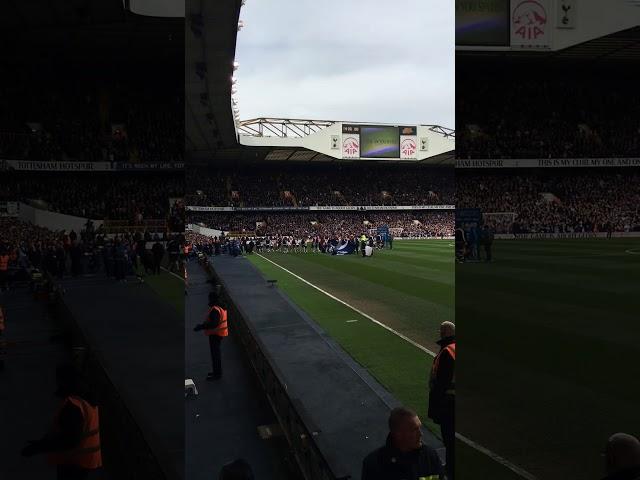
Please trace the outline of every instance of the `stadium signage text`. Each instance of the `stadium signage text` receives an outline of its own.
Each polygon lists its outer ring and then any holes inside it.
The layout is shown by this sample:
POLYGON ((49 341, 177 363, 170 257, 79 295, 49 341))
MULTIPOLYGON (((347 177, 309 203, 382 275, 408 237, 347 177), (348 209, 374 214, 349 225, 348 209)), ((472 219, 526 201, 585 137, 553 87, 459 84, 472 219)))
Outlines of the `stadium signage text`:
POLYGON ((636 167, 640 166, 640 158, 566 158, 562 159, 475 159, 471 160, 467 159, 460 159, 456 161, 456 168, 554 168, 607 167, 636 167))
POLYGON ((504 166, 504 160, 495 160, 489 159, 485 160, 481 159, 475 159, 471 160, 456 160, 456 168, 499 168, 504 166))
POLYGON ((597 234, 594 232, 575 232, 573 233, 539 233, 519 234, 515 234, 514 237, 516 239, 575 239, 592 238, 596 238, 597 234))
POLYGON ((184 163, 181 162, 179 163, 157 162, 153 163, 123 163, 121 162, 116 164, 115 169, 120 170, 180 170, 184 169, 184 163))
POLYGON ((426 205, 404 206, 386 206, 321 206, 299 207, 232 207, 228 206, 224 207, 220 206, 187 206, 186 209, 190 211, 203 212, 231 212, 235 211, 239 212, 246 211, 364 211, 371 210, 375 211, 388 210, 451 210, 455 209, 455 205, 426 205))
MULTIPOLYGON (((517 234, 495 234, 496 239, 520 240, 543 239, 580 239, 607 238, 607 232, 575 232, 573 233, 539 233, 517 234)), ((640 237, 640 232, 613 232, 612 237, 622 238, 633 237, 640 237)))
POLYGON ((111 170, 111 164, 108 162, 73 162, 33 161, 7 160, 6 163, 9 169, 24 171, 104 171, 111 170))
POLYGON ((435 209, 442 210, 448 210, 455 209, 455 205, 425 205, 403 206, 395 206, 384 205, 380 206, 311 206, 307 208, 312 211, 322 211, 326 210, 335 211, 347 211, 370 210, 431 210, 435 209))
POLYGON ((91 162, 69 161, 40 161, 18 160, 2 160, 0 163, 0 169, 5 170, 30 171, 47 171, 54 172, 81 171, 85 172, 94 171, 132 171, 179 170, 184 169, 184 163, 164 163, 158 162, 133 164, 120 162, 91 162))

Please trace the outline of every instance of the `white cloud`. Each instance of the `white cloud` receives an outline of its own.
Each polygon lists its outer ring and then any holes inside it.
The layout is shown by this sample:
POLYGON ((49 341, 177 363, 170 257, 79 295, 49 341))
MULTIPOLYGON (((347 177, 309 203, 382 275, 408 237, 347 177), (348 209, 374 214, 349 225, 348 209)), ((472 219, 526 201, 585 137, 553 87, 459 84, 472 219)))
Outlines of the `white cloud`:
POLYGON ((242 119, 266 116, 394 123, 438 124, 453 128, 455 98, 454 47, 454 2, 447 0, 409 0, 405 1, 359 0, 247 0, 240 17, 247 26, 239 33, 236 58, 241 64, 238 73, 238 98, 242 119))

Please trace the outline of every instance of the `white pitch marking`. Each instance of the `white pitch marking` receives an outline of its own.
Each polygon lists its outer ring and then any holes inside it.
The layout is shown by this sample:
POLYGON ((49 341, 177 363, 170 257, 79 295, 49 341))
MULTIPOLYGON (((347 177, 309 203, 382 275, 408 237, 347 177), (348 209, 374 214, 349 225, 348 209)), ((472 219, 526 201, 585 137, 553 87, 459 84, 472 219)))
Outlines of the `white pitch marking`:
POLYGON ((351 320, 347 320, 346 323, 353 323, 358 321, 357 319, 353 319, 351 320))
POLYGON ((315 285, 310 282, 278 264, 260 254, 256 254, 260 257, 269 262, 310 286, 336 301, 346 306, 365 318, 382 327, 406 341, 412 345, 433 357, 435 357, 436 354, 430 350, 384 324, 362 311, 315 285))
POLYGON ((537 477, 536 477, 525 470, 515 465, 497 454, 459 433, 455 433, 456 438, 472 448, 489 457, 493 460, 507 468, 519 476, 527 480, 537 480, 537 477))
POLYGON ((164 267, 160 267, 161 269, 177 278, 182 281, 184 282, 186 280, 182 277, 181 277, 175 273, 169 270, 164 267))
MULTIPOLYGON (((336 301, 344 305, 366 318, 401 338, 417 348, 435 358, 435 353, 398 332, 365 313, 317 286, 282 266, 260 254, 256 253, 256 255, 288 273, 299 280, 317 290, 336 301)), ((456 438, 479 452, 484 454, 493 460, 507 468, 526 480, 537 480, 537 478, 531 474, 488 449, 459 433, 456 433, 456 438)))

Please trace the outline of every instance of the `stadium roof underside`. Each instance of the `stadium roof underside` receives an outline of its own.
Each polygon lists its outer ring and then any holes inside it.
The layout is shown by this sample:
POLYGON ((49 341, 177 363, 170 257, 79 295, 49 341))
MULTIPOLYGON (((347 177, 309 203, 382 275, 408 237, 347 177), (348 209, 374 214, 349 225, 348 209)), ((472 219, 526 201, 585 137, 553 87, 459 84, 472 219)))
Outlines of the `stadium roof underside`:
POLYGON ((186 150, 188 154, 197 155, 205 154, 210 156, 220 149, 237 146, 234 121, 231 106, 231 79, 236 46, 237 28, 241 5, 241 0, 231 0, 207 2, 190 0, 186 2, 185 49, 185 114, 186 150))
POLYGON ((625 30, 577 44, 566 48, 554 51, 500 50, 460 50, 456 51, 456 56, 489 57, 504 57, 529 59, 536 57, 563 60, 604 60, 625 62, 630 61, 638 61, 640 57, 640 25, 625 30))
MULTIPOLYGON (((192 155, 191 159, 196 163, 201 164, 206 164, 212 162, 223 165, 242 164, 265 161, 284 162, 360 162, 363 160, 343 160, 334 158, 308 149, 287 147, 277 148, 272 147, 238 146, 237 147, 220 149, 216 151, 214 157, 197 155, 192 155)), ((406 161, 422 165, 429 165, 440 166, 449 165, 453 166, 455 163, 455 152, 451 152, 440 154, 421 161, 406 161)), ((399 160, 392 160, 391 163, 406 162, 399 160)), ((375 161, 389 163, 389 160, 377 160, 375 161)))
MULTIPOLYGON (((260 118, 238 122, 238 141, 231 147, 219 147, 211 151, 205 150, 189 152, 190 159, 197 163, 206 164, 210 162, 221 163, 245 163, 266 161, 321 162, 345 162, 362 160, 339 158, 332 152, 323 153, 322 148, 317 148, 318 140, 329 143, 329 136, 326 132, 337 133, 343 123, 354 123, 322 120, 260 118), (307 144, 309 138, 314 139, 307 144)), ((455 131, 438 125, 418 125, 420 135, 429 137, 430 152, 422 155, 417 159, 367 159, 368 161, 393 162, 408 162, 433 165, 455 165, 455 131)))
POLYGON ((90 61, 103 62, 105 58, 117 58, 134 63, 154 61, 158 59, 174 58, 184 52, 184 20, 180 18, 159 18, 133 14, 124 8, 122 0, 99 0, 65 1, 60 2, 48 0, 8 0, 0 4, 0 39, 5 47, 2 53, 2 62, 30 62, 36 52, 55 52, 56 59, 84 62, 90 61))
MULTIPOLYGON (((343 157, 341 148, 330 148, 332 141, 342 144, 340 138, 343 134, 343 125, 368 125, 361 122, 343 122, 319 120, 270 118, 258 118, 238 122, 239 143, 249 148, 271 148, 263 160, 288 161, 347 161, 351 160, 343 157)), ((405 161, 439 164, 453 163, 455 144, 455 131, 438 125, 418 125, 414 133, 416 142, 418 136, 425 141, 428 146, 424 151, 417 152, 413 158, 405 161)), ((397 159, 383 159, 380 161, 404 161, 397 159)), ((385 125, 393 128, 397 125, 385 125)), ((383 125, 375 123, 376 127, 383 125)))
POLYGON ((551 56, 560 59, 567 59, 571 58, 584 59, 601 59, 608 60, 635 61, 640 60, 640 26, 618 32, 582 43, 562 50, 551 53, 551 56))

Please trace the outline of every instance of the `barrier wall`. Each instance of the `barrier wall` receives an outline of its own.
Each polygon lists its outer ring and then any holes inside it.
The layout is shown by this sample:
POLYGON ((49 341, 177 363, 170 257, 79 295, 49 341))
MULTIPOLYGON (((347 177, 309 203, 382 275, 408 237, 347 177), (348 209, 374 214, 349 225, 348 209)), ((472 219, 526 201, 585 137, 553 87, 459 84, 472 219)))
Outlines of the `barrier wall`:
POLYGON ((191 230, 195 233, 210 237, 219 237, 224 233, 220 230, 212 229, 204 227, 197 225, 193 225, 189 224, 191 225, 187 225, 187 230, 191 230))
POLYGON ((101 421, 101 444, 104 465, 108 465, 109 474, 121 480, 133 480, 145 478, 152 478, 162 480, 180 480, 166 475, 159 461, 153 453, 141 429, 108 374, 97 350, 87 339, 85 334, 65 303, 58 286, 58 291, 53 300, 51 310, 74 353, 74 364, 89 380, 90 386, 99 401, 101 421), (126 442, 121 440, 126 437, 126 442))
MULTIPOLYGON (((85 228, 87 218, 72 216, 36 208, 24 203, 20 202, 19 209, 19 216, 20 220, 34 224, 55 231, 63 230, 68 231, 72 230, 79 232, 85 228)), ((96 229, 104 222, 101 220, 92 220, 96 229)))

